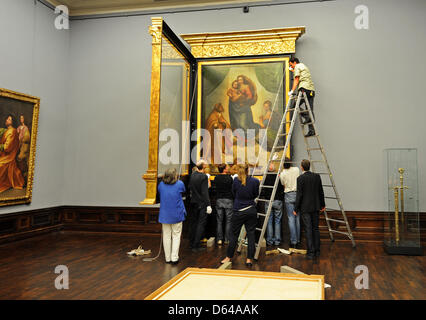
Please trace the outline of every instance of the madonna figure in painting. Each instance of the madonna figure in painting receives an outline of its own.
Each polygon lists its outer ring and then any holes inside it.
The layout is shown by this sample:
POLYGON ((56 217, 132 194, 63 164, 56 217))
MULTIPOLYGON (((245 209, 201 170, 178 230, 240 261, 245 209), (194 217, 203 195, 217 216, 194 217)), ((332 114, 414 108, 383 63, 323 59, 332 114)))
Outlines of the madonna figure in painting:
POLYGON ((251 108, 257 101, 257 90, 255 85, 253 81, 244 75, 239 75, 236 80, 232 82, 232 88, 228 89, 227 94, 229 98, 229 112, 230 122, 232 129, 242 128, 243 130, 250 129, 259 129, 260 125, 253 121, 253 116, 251 108))

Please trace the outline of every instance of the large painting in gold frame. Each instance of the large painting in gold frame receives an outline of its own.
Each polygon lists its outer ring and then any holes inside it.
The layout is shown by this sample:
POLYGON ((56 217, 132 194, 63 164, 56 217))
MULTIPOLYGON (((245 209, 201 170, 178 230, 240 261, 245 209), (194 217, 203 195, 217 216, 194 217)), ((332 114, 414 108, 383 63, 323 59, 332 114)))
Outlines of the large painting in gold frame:
MULTIPOLYGON (((294 54, 296 50, 296 40, 305 33, 305 27, 291 27, 256 30, 248 30, 224 32, 217 32, 182 34, 178 38, 182 39, 190 48, 190 54, 185 54, 186 59, 190 60, 207 59, 226 59, 234 56, 243 59, 247 57, 265 57, 269 56, 294 54)), ((146 188, 145 199, 139 203, 145 205, 156 204, 158 171, 159 131, 160 105, 162 53, 163 49, 167 51, 169 46, 162 41, 164 35, 174 34, 161 17, 151 17, 152 25, 148 27, 152 38, 152 60, 150 106, 149 144, 148 155, 148 168, 142 177, 146 182, 146 188)), ((180 46, 181 53, 188 50, 187 45, 180 46)), ((191 89, 194 75, 191 73, 191 89)), ((191 65, 199 63, 194 61, 191 65)), ((164 57, 170 57, 166 53, 164 57)), ((192 148, 191 150, 191 162, 192 160, 192 148)))
POLYGON ((40 102, 39 98, 5 89, 0 88, 0 206, 14 205, 31 202, 33 182, 37 132, 40 102))
MULTIPOLYGON (((211 173, 215 173, 215 164, 222 162, 230 162, 225 150, 227 146, 232 144, 231 163, 240 162, 259 163, 259 156, 260 150, 264 151, 264 160, 268 157, 280 123, 287 100, 289 88, 288 56, 281 57, 264 57, 245 59, 226 59, 210 61, 202 61, 198 63, 197 124, 198 134, 197 153, 199 158, 205 158, 211 165, 211 173), (235 134, 232 141, 223 136, 222 150, 216 151, 217 146, 214 141, 214 129, 227 129, 231 129, 234 133, 237 128, 242 135, 235 134), (249 134, 247 129, 254 129, 255 135, 253 145, 256 155, 249 151, 246 145, 241 153, 237 147, 238 141, 241 137, 247 143, 249 134), (202 146, 201 128, 205 133, 209 132, 211 141, 202 146), (259 132, 264 129, 263 137, 259 132), (238 155, 244 154, 243 158, 238 155)), ((290 147, 287 152, 288 157, 290 153, 290 147)))

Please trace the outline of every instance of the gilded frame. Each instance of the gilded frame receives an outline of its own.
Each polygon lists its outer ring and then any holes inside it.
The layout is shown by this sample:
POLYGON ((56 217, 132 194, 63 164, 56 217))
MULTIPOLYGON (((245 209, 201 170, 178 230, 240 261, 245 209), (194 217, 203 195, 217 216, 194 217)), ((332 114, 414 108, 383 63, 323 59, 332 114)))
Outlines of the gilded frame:
MULTIPOLYGON (((17 190, 24 190, 24 193, 20 195, 13 195, 15 193, 15 188, 10 188, 0 193, 0 206, 4 206, 30 203, 32 199, 32 195, 34 172, 37 137, 38 125, 40 102, 40 98, 17 92, 6 89, 0 88, 0 97, 7 99, 11 99, 12 105, 17 101, 22 103, 22 106, 16 105, 22 108, 26 108, 28 103, 32 105, 32 112, 31 131, 29 131, 30 135, 29 152, 23 152, 23 143, 28 145, 28 141, 22 142, 20 140, 19 148, 20 148, 13 161, 17 161, 18 157, 25 153, 25 156, 21 162, 25 161, 27 168, 23 171, 19 168, 17 168, 21 173, 26 172, 23 176, 25 183, 22 189, 16 189, 17 190), (1 193, 13 193, 9 196, 1 197, 1 193)), ((20 117, 18 110, 12 111, 10 107, 0 106, 0 110, 3 107, 8 110, 7 112, 19 119, 20 117)), ((0 159, 7 156, 6 152, 0 152, 0 159)), ((3 138, 4 132, 1 136, 0 142, 4 143, 3 138)), ((13 135, 17 135, 19 133, 13 133, 13 135)), ((0 169, 1 167, 1 160, 0 162, 0 169)), ((4 125, 3 123, 0 127, 4 125)))
MULTIPOLYGON (((191 74, 188 88, 191 95, 191 104, 194 94, 193 90, 196 85, 194 78, 194 69, 199 63, 199 59, 231 59, 231 57, 238 59, 253 58, 260 58, 271 59, 274 55, 275 57, 296 53, 296 40, 305 33, 305 26, 268 29, 210 33, 182 34, 178 38, 161 17, 152 17, 149 32, 152 37, 152 59, 150 105, 149 143, 148 158, 148 168, 142 176, 146 183, 145 199, 139 203, 143 205, 152 205, 156 203, 158 175, 159 129, 161 80, 161 71, 162 57, 168 57, 169 53, 173 56, 175 52, 162 52, 162 42, 164 38, 172 43, 190 64, 191 74)), ((189 120, 197 126, 197 119, 192 116, 189 120)), ((285 100, 287 100, 287 95, 289 82, 287 78, 285 100)), ((185 170, 185 174, 190 172, 185 170)))
MULTIPOLYGON (((157 194, 158 172, 158 165, 160 118, 161 77, 162 65, 168 64, 163 59, 183 58, 191 63, 192 55, 188 49, 177 48, 176 43, 181 42, 173 33, 161 17, 151 17, 152 24, 149 28, 149 32, 152 37, 152 53, 151 76, 150 109, 149 141, 148 164, 148 169, 142 177, 146 182, 146 190, 145 199, 138 204, 144 205, 152 205, 156 203, 157 194), (187 59, 189 55, 191 59, 187 59)), ((183 79, 188 93, 190 92, 190 78, 183 79)), ((186 166, 183 171, 184 174, 188 174, 189 166, 186 166)))
MULTIPOLYGON (((285 106, 288 102, 288 93, 290 89, 289 61, 290 57, 288 56, 283 56, 279 57, 263 57, 244 59, 234 59, 226 58, 218 60, 213 60, 199 61, 197 64, 198 68, 197 99, 197 127, 196 125, 197 133, 197 159, 200 159, 201 139, 201 135, 202 123, 202 118, 203 108, 202 104, 203 96, 203 78, 202 74, 203 70, 203 66, 220 65, 254 64, 276 62, 283 62, 284 64, 285 85, 283 95, 283 102, 282 111, 284 111, 285 106)), ((286 121, 286 132, 288 132, 290 128, 290 114, 287 114, 286 121)), ((291 146, 287 149, 286 156, 290 157, 291 150, 291 146)))

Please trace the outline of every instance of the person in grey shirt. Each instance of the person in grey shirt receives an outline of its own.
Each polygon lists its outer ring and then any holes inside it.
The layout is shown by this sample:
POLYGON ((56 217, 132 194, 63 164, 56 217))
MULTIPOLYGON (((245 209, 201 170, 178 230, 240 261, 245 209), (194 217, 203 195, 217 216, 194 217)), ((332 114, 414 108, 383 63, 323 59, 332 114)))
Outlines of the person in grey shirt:
POLYGON ((294 208, 296 200, 297 183, 297 179, 300 175, 300 171, 298 167, 291 167, 290 159, 286 156, 283 170, 280 174, 280 181, 284 188, 284 198, 290 232, 290 247, 297 248, 300 244, 300 215, 294 213, 294 208))

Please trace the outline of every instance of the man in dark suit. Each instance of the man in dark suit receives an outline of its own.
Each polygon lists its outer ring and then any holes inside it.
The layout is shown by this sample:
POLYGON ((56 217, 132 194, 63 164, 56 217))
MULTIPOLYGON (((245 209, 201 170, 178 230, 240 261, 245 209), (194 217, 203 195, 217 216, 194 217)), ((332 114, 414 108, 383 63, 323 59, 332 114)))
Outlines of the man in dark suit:
POLYGON ((301 168, 303 172, 297 179, 297 191, 295 207, 293 214, 295 215, 300 214, 305 228, 307 244, 307 258, 312 260, 314 256, 320 256, 320 244, 319 221, 319 212, 324 212, 325 208, 325 202, 323 189, 320 175, 310 171, 310 161, 305 159, 301 161, 301 168))
POLYGON ((208 188, 208 178, 204 171, 208 164, 202 160, 197 163, 197 164, 190 178, 189 187, 191 198, 190 202, 191 204, 191 209, 190 213, 191 217, 190 230, 190 246, 194 252, 200 251, 204 249, 200 247, 200 240, 203 235, 207 221, 207 214, 211 214, 212 210, 210 203, 208 188))

